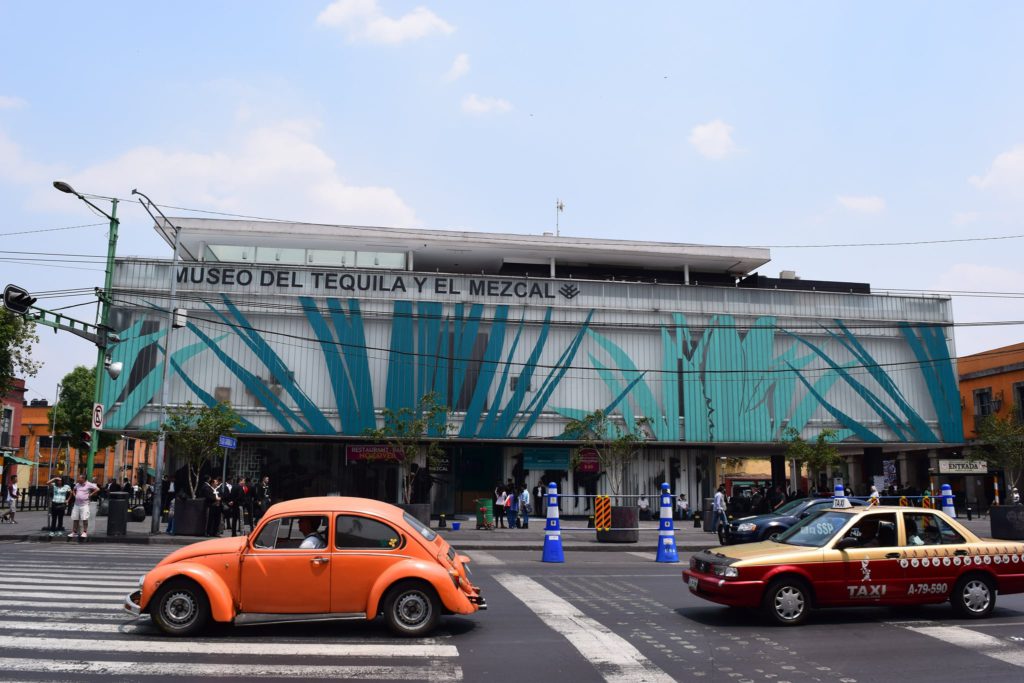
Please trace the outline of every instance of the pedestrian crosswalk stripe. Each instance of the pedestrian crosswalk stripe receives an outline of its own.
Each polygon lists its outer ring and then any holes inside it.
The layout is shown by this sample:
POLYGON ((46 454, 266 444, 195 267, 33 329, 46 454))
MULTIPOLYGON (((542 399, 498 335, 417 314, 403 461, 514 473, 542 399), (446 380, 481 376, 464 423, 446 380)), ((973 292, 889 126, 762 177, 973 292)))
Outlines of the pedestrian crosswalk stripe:
MULTIPOLYGON (((75 606, 91 610, 87 615, 80 611, 55 611, 4 609, 0 614, 0 618, 35 618, 41 620, 37 623, 43 624, 48 623, 44 620, 63 620, 74 619, 84 624, 90 620, 111 621, 119 621, 123 622, 130 616, 116 603, 83 603, 75 601, 75 606)), ((0 606, 13 602, 17 602, 22 606, 41 607, 46 606, 35 602, 21 601, 0 601, 0 606)), ((6 622, 0 620, 0 633, 5 627, 6 622)), ((66 608, 67 604, 60 604, 59 607, 66 608)))
POLYGON ((1019 645, 1009 643, 1001 639, 966 628, 958 626, 943 625, 939 626, 905 627, 909 631, 934 638, 947 643, 955 645, 1006 663, 1020 667, 1024 667, 1024 652, 1019 645))
MULTIPOLYGON (((144 634, 151 634, 156 633, 154 626, 150 620, 142 621, 130 616, 125 611, 120 617, 121 624, 99 624, 83 622, 43 621, 8 621, 0 620, 0 629, 6 632, 21 631, 59 631, 63 633, 117 634, 115 633, 130 634, 140 632, 144 634)), ((9 613, 4 613, 5 618, 9 613)), ((80 612, 75 616, 81 616, 80 612)))
MULTIPOLYGON (((71 582, 54 585, 53 582, 48 582, 41 585, 49 587, 51 593, 64 593, 68 592, 81 593, 90 593, 121 594, 126 586, 132 586, 130 582, 109 586, 92 587, 88 586, 80 586, 76 583, 71 582)), ((19 591, 24 588, 31 590, 39 590, 40 586, 36 585, 28 585, 20 583, 12 583, 4 582, 0 584, 0 590, 5 591, 19 591)), ((135 585, 137 588, 137 581, 135 585)))
MULTIPOLYGON (((49 602, 43 602, 39 600, 5 599, 0 599, 0 607, 29 607, 40 608, 52 605, 56 608, 65 608, 69 605, 68 600, 59 595, 52 593, 32 594, 36 597, 59 598, 61 601, 49 602)), ((74 604, 75 608, 98 610, 115 610, 127 615, 123 608, 124 594, 118 599, 105 602, 90 602, 75 600, 74 604)), ((22 593, 17 593, 18 597, 33 597, 22 593)))
MULTIPOLYGON (((3 568, 21 572, 52 572, 59 569, 62 576, 81 574, 94 574, 98 572, 108 573, 108 568, 94 565, 70 565, 62 563, 48 563, 40 565, 25 565, 5 563, 3 568)), ((155 563, 146 563, 133 566, 126 562, 120 562, 117 566, 123 568, 109 573, 114 576, 124 576, 130 578, 136 578, 153 567, 155 563)))
POLYGON ((487 566, 496 566, 505 564, 506 563, 490 553, 486 552, 474 551, 471 555, 471 561, 470 566, 474 565, 487 566))
POLYGON ((158 638, 105 639, 57 637, 15 636, 5 635, 3 640, 6 653, 11 654, 10 650, 31 650, 120 653, 167 654, 196 654, 254 656, 379 657, 449 658, 458 656, 457 648, 450 645, 425 645, 389 642, 375 643, 258 643, 235 640, 231 642, 215 641, 185 641, 176 639, 158 638))
POLYGON ((40 586, 48 586, 52 587, 56 584, 61 587, 73 587, 122 588, 138 586, 137 575, 134 580, 124 578, 113 580, 106 580, 98 577, 103 575, 97 573, 90 576, 74 576, 66 575, 34 576, 14 575, 4 572, 3 579, 8 580, 16 580, 23 586, 33 587, 40 586))
POLYGON ((243 664, 158 662, 58 660, 54 659, 38 660, 1 657, 0 670, 6 673, 40 671, 50 674, 59 673, 138 677, 151 676, 166 676, 171 673, 180 678, 227 677, 250 678, 254 676, 305 679, 324 679, 347 678, 366 680, 402 681, 411 680, 462 680, 462 670, 458 665, 440 661, 423 666, 317 665, 297 665, 254 663, 243 664))
POLYGON ((100 593, 92 591, 82 591, 70 590, 57 592, 53 590, 41 592, 20 590, 19 586, 11 587, 6 587, 0 586, 0 590, 6 590, 17 591, 10 594, 23 598, 55 598, 67 600, 75 600, 77 605, 77 600, 100 600, 104 599, 115 600, 123 600, 126 594, 125 591, 113 591, 100 593))
POLYGON ((514 596, 522 601, 536 613, 547 626, 565 638, 588 660, 597 668, 599 674, 610 683, 632 683, 637 680, 649 683, 673 683, 675 679, 667 674, 649 660, 633 645, 596 620, 587 616, 571 604, 529 577, 504 573, 495 575, 495 579, 514 596))

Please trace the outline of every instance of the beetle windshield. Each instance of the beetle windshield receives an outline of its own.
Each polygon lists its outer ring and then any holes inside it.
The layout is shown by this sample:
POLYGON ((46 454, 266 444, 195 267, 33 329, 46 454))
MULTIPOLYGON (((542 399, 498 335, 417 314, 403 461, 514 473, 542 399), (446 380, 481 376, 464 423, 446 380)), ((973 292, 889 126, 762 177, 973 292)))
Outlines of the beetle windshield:
POLYGON ((777 542, 786 544, 810 547, 824 547, 852 518, 850 514, 829 510, 823 510, 804 519, 776 538, 777 542))

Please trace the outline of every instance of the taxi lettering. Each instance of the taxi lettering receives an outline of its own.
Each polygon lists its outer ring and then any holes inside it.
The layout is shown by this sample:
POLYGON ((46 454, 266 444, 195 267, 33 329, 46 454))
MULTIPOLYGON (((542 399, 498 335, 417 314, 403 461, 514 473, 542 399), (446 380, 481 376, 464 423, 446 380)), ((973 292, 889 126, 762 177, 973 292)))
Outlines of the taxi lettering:
POLYGON ((850 598, 880 598, 886 595, 887 589, 887 585, 878 584, 874 585, 851 585, 847 586, 850 598))

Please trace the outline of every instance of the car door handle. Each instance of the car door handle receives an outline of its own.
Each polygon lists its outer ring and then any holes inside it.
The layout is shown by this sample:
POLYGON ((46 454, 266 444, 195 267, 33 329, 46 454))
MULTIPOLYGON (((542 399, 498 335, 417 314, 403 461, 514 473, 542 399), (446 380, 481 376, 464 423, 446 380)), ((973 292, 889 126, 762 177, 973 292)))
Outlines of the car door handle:
POLYGON ((960 550, 956 550, 954 553, 955 556, 966 556, 969 554, 967 550, 961 549, 960 550))
POLYGON ((329 562, 329 558, 323 557, 316 557, 309 560, 313 564, 325 564, 329 562))
POLYGON ((898 552, 890 552, 885 555, 886 560, 887 559, 896 559, 900 558, 901 554, 898 552))

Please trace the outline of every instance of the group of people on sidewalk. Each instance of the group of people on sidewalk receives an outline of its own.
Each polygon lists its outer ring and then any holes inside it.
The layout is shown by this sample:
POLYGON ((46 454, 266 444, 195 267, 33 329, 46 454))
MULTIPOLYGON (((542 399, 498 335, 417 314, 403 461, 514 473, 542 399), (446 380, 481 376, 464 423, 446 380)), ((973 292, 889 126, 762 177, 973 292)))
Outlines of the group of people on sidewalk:
POLYGON ((519 528, 528 528, 530 515, 534 513, 530 492, 524 484, 516 485, 510 478, 507 483, 503 484, 499 481, 494 490, 493 506, 495 523, 496 528, 506 528, 512 529, 519 528))
MULTIPOLYGON (((251 483, 248 477, 239 477, 235 483, 228 481, 222 482, 219 476, 204 475, 196 495, 204 501, 205 527, 205 535, 213 537, 221 535, 222 531, 230 531, 232 536, 247 533, 246 526, 250 533, 271 503, 270 476, 264 475, 256 486, 251 483)), ((177 498, 174 494, 174 486, 173 481, 169 488, 170 506, 167 533, 171 534, 175 533, 174 509, 177 498)))
POLYGON ((88 538, 88 525, 91 514, 90 503, 97 498, 101 488, 94 483, 88 481, 82 473, 72 486, 70 477, 60 476, 53 478, 46 483, 52 488, 49 522, 43 530, 48 531, 50 536, 61 536, 65 534, 64 517, 70 511, 72 530, 68 537, 84 539, 88 538))

